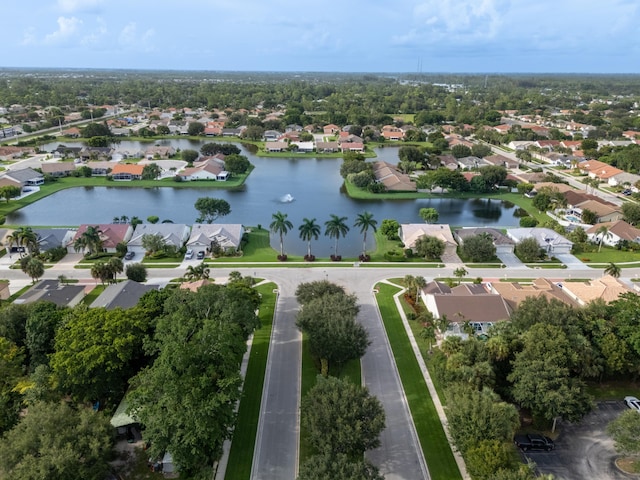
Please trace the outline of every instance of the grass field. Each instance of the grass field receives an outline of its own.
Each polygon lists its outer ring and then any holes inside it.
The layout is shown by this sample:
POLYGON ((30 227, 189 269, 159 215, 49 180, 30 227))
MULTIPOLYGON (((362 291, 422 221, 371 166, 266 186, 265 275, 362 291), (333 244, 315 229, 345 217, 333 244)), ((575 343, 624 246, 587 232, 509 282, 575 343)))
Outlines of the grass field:
POLYGON ((414 422, 419 440, 428 466, 432 480, 453 480, 462 478, 431 398, 418 363, 413 353, 399 313, 396 308, 393 295, 399 291, 397 287, 386 284, 379 284, 377 299, 389 340, 414 422))
POLYGON ((235 480, 250 479, 251 469, 257 431, 264 380, 273 320, 275 309, 276 295, 272 292, 277 286, 273 283, 267 283, 256 288, 262 296, 259 314, 261 325, 260 329, 255 331, 238 411, 238 418, 233 435, 233 439, 226 471, 225 478, 235 480))

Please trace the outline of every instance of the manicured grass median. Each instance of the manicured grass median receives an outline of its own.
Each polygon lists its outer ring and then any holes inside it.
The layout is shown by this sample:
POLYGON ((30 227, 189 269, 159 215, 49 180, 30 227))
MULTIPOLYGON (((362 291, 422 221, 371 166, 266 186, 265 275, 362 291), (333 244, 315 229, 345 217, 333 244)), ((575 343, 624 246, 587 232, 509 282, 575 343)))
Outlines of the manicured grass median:
POLYGON ((378 284, 377 300, 403 386, 421 445, 428 467, 430 475, 433 480, 453 480, 462 478, 431 398, 418 363, 412 349, 399 313, 396 308, 393 295, 398 292, 398 288, 385 284, 378 284))
POLYGON ((233 437, 225 478, 235 480, 250 479, 252 462, 254 452, 266 366, 271 334, 276 299, 276 295, 272 292, 277 286, 273 283, 267 283, 256 288, 262 296, 259 315, 261 323, 260 329, 255 330, 238 412, 238 418, 233 437))

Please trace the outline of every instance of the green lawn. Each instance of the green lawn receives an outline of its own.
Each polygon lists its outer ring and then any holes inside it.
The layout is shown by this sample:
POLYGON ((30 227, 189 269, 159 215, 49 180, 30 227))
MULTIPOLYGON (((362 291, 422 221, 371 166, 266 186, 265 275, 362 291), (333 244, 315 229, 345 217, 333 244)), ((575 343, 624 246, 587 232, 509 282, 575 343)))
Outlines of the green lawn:
POLYGON ((383 320, 409 405, 416 429, 429 470, 432 480, 450 480, 462 478, 441 424, 418 363, 413 352, 399 313, 396 308, 393 298, 394 294, 398 292, 398 288, 385 284, 378 284, 377 300, 383 320))
POLYGON ((255 331, 241 398, 238 411, 238 417, 233 437, 225 478, 235 480, 250 479, 251 469, 260 410, 265 373, 275 307, 276 295, 272 291, 277 287, 273 282, 256 287, 262 296, 259 314, 261 324, 261 328, 255 331))
POLYGON ((105 289, 107 287, 104 285, 96 285, 92 291, 88 294, 81 300, 81 304, 88 306, 90 306, 105 289))
POLYGON ((632 252, 624 250, 618 250, 611 247, 603 246, 600 252, 586 252, 575 255, 585 263, 617 263, 615 264, 630 262, 640 262, 640 252, 632 252))
POLYGON ((622 401, 624 397, 630 395, 640 397, 640 385, 636 382, 632 382, 628 379, 615 381, 610 381, 602 383, 590 382, 587 386, 587 392, 594 397, 595 401, 616 400, 622 401))

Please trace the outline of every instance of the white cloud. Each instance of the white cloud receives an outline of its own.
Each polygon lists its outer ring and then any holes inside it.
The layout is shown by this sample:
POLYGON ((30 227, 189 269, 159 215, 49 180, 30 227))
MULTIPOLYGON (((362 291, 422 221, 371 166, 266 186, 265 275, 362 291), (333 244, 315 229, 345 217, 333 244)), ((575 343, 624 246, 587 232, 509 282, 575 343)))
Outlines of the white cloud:
POLYGON ((44 41, 45 44, 60 44, 72 37, 76 33, 83 22, 79 19, 75 17, 62 17, 62 16, 57 19, 58 26, 58 30, 45 36, 44 41))
POLYGON ((63 11, 68 13, 75 12, 87 12, 96 11, 102 4, 104 0, 58 0, 58 5, 63 11))
POLYGON ((509 0, 427 0, 416 5, 413 10, 413 27, 406 33, 397 35, 392 37, 392 42, 397 45, 431 42, 438 40, 445 40, 451 43, 470 43, 495 38, 500 32, 503 22, 503 17, 509 6, 509 0))
POLYGON ((37 42, 37 37, 35 32, 35 28, 31 27, 24 32, 22 42, 21 40, 21 45, 35 45, 37 42))
POLYGON ((102 18, 97 18, 97 26, 94 31, 83 37, 80 43, 84 46, 91 46, 99 44, 101 40, 107 36, 108 32, 107 26, 102 18))
POLYGON ((153 29, 149 29, 139 34, 137 26, 135 22, 131 22, 125 26, 120 33, 118 40, 119 44, 123 47, 140 51, 149 51, 153 50, 152 40, 155 35, 155 31, 153 29))

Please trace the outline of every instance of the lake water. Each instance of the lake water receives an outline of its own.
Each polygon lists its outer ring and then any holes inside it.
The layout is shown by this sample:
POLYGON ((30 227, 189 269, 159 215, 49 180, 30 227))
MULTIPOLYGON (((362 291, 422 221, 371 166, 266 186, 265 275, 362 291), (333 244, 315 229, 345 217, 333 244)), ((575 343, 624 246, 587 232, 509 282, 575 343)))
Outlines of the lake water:
MULTIPOLYGON (((231 214, 220 219, 220 223, 241 223, 248 226, 260 225, 267 229, 273 213, 280 211, 287 214, 295 228, 285 238, 285 252, 292 254, 302 255, 306 253, 306 243, 299 239, 298 228, 304 217, 313 218, 323 227, 330 214, 345 216, 351 229, 346 238, 339 240, 339 255, 356 257, 362 247, 362 236, 353 225, 356 215, 365 211, 372 212, 379 225, 384 218, 393 218, 402 223, 422 223, 417 211, 424 207, 435 207, 440 214, 439 222, 457 226, 515 226, 519 223, 512 206, 505 207, 500 200, 480 199, 428 199, 387 201, 350 199, 342 190, 342 179, 338 173, 342 159, 318 159, 311 157, 294 159, 256 157, 244 149, 244 153, 256 167, 241 191, 218 190, 199 188, 125 188, 111 187, 77 188, 61 191, 7 216, 7 223, 27 225, 77 225, 85 223, 110 223, 115 216, 137 216, 143 220, 152 215, 178 223, 192 224, 198 215, 193 205, 198 197, 208 196, 225 199, 231 206, 231 214)), ((312 250, 318 257, 332 254, 334 241, 323 235, 312 243, 312 250)), ((377 150, 378 158, 397 163, 397 148, 387 147, 377 150)), ((173 146, 199 150, 202 143, 183 139, 170 142, 173 146)), ((139 142, 122 142, 119 148, 128 149, 141 148, 139 142)), ((44 146, 44 150, 53 150, 58 143, 44 146)), ((272 238, 272 244, 278 249, 278 238, 272 238)))

